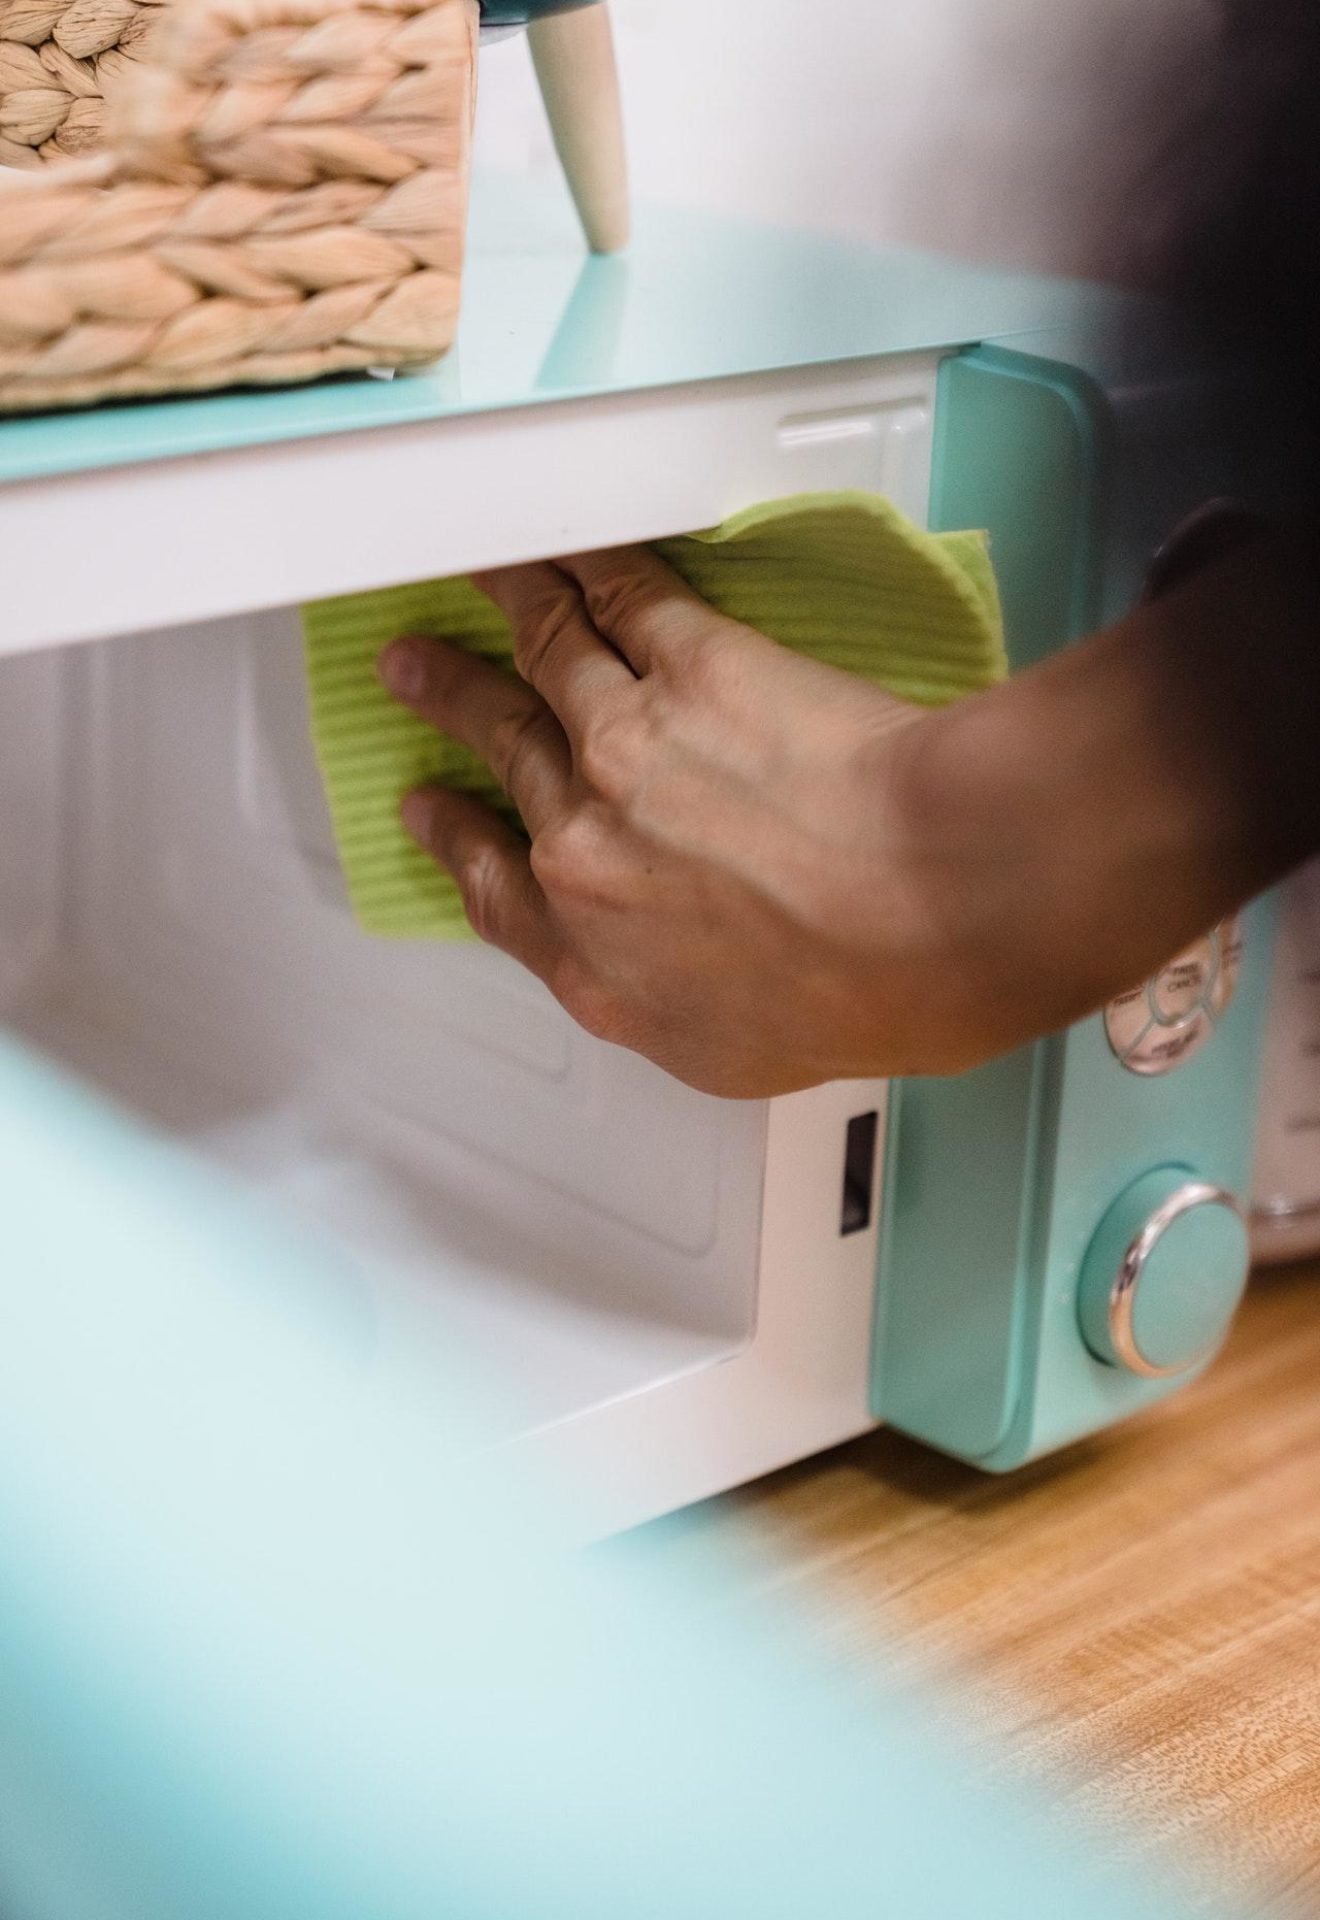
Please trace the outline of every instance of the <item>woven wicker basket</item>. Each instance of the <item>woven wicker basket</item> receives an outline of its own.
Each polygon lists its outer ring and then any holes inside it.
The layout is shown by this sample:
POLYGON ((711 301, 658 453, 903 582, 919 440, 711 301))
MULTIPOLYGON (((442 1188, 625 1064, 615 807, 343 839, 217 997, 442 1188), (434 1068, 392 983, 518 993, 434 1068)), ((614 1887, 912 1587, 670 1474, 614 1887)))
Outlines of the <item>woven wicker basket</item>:
POLYGON ((0 412, 39 409, 113 397, 305 380, 340 370, 427 365, 448 350, 456 327, 465 222, 477 35, 477 0, 177 0, 163 12, 146 59, 116 81, 106 151, 91 161, 5 175, 0 186, 0 412))
POLYGON ((142 56, 148 36, 162 15, 159 0, 0 0, 0 165, 34 167, 45 161, 84 156, 99 144, 104 126, 104 94, 131 61, 142 56))

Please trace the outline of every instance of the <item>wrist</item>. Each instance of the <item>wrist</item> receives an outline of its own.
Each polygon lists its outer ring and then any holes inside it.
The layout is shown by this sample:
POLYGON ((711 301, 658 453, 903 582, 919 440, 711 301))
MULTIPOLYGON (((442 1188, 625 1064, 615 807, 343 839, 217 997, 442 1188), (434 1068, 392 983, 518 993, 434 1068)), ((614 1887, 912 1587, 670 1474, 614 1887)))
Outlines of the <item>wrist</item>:
POLYGON ((1202 604, 1180 593, 996 689, 929 717, 911 740, 902 801, 918 919, 929 930, 931 978, 944 976, 947 1016, 963 1055, 979 1059, 1084 1016, 1161 965, 1283 871, 1296 836, 1280 835, 1278 820, 1264 822, 1250 771, 1254 758, 1228 737, 1228 722, 1241 701, 1219 684, 1202 604))

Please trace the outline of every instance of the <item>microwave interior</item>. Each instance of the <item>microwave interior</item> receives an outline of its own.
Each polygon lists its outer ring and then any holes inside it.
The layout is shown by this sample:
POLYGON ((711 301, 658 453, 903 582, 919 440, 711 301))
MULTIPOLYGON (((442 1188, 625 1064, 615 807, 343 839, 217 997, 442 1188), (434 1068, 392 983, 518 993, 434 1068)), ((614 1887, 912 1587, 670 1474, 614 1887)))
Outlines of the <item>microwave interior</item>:
POLYGON ((384 1343, 413 1358, 463 1345, 494 1359, 508 1428, 523 1432, 733 1356, 753 1336, 768 1108, 701 1097, 635 1056, 581 1033, 537 981, 506 957, 473 944, 380 941, 362 934, 349 911, 308 731, 298 614, 289 610, 0 660, 0 808, 9 827, 0 845, 0 1022, 140 1116, 340 1243, 370 1280, 384 1343))

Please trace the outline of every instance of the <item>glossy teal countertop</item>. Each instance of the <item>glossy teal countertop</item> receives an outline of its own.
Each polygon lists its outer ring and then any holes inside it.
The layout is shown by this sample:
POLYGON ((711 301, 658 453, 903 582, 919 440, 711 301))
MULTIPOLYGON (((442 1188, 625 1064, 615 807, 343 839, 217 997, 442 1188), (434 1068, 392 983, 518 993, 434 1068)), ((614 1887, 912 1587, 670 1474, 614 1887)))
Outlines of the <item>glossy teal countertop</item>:
POLYGON ((443 420, 447 417, 952 346, 1040 330, 1070 330, 1107 300, 1095 287, 973 267, 931 253, 877 249, 825 235, 749 225, 678 210, 643 208, 630 253, 610 260, 586 258, 563 192, 510 180, 485 180, 474 193, 463 319, 457 348, 432 373, 392 379, 353 377, 302 388, 128 404, 0 422, 0 483, 345 432, 443 420))

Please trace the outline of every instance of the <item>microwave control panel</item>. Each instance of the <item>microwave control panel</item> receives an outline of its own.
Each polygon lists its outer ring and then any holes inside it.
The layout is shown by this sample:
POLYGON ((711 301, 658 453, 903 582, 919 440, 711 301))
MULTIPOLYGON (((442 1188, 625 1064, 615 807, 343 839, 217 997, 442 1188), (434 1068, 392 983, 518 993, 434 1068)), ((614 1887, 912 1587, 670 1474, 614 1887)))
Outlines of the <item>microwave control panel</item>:
POLYGON ((1243 939, 1241 918, 1237 915, 1175 957, 1152 979, 1112 1000, 1105 1012, 1106 1037, 1115 1056, 1129 1072, 1151 1077, 1173 1071, 1191 1059, 1208 1042, 1233 1002, 1242 963, 1243 939))
MULTIPOLYGON (((1193 1378, 1224 1341, 1245 1286, 1250 1252, 1246 1219, 1275 913, 1267 900, 1209 932, 1091 1019, 962 1076, 899 1082, 891 1092, 875 1320, 872 1409, 876 1417, 990 1471, 1008 1470, 1124 1418, 1193 1378)), ((1168 460, 1159 370, 1042 355, 1035 340, 1018 355, 1001 345, 973 350, 945 363, 937 411, 931 525, 980 525, 990 532, 1013 663, 1022 667, 1093 631, 1139 599, 1152 554, 1198 502, 1233 489, 1234 476, 1215 471, 1216 438, 1194 447, 1185 379, 1170 386, 1183 458, 1168 460)))

